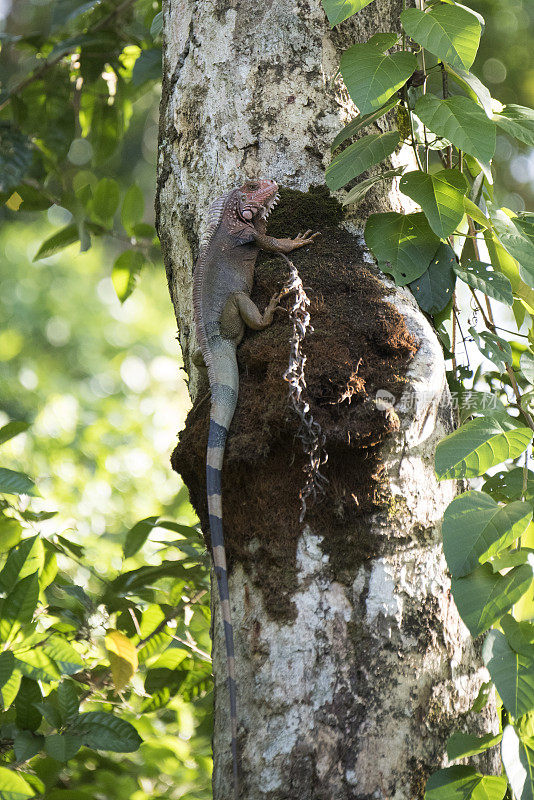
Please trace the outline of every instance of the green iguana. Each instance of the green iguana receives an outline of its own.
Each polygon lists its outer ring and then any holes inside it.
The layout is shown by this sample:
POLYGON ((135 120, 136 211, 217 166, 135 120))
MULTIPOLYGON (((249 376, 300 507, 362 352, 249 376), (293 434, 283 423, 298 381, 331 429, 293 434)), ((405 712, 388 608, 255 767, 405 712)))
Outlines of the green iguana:
POLYGON ((274 295, 262 315, 250 297, 253 282, 255 262, 260 249, 284 254, 311 243, 318 234, 309 231, 292 239, 277 239, 266 235, 266 219, 278 200, 278 186, 274 180, 249 181, 217 199, 211 206, 194 273, 193 303, 198 347, 193 356, 193 363, 207 368, 211 394, 210 422, 207 455, 207 497, 214 569, 217 579, 226 646, 231 722, 234 792, 236 800, 239 794, 238 783, 236 691, 233 633, 231 617, 222 517, 221 473, 226 439, 237 401, 239 380, 236 352, 246 326, 259 331, 270 325, 281 298, 287 293, 283 290, 274 295))

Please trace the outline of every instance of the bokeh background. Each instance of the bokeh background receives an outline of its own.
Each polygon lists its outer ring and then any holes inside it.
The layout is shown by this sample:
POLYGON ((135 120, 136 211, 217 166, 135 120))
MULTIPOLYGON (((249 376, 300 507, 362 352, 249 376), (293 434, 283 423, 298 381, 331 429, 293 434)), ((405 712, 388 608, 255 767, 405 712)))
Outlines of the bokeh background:
MULTIPOLYGON (((31 431, 15 438, 3 450, 3 464, 35 476, 41 496, 34 501, 34 508, 61 511, 49 524, 84 545, 89 570, 81 566, 63 565, 89 593, 96 579, 113 575, 124 566, 123 544, 127 532, 137 520, 158 514, 190 526, 196 522, 179 478, 170 469, 169 458, 189 405, 163 266, 155 248, 144 264, 135 292, 121 305, 111 279, 111 268, 119 251, 113 238, 98 238, 87 253, 80 254, 76 245, 42 260, 32 261, 44 239, 69 222, 70 216, 60 205, 24 215, 3 205, 0 210, 0 424, 12 417, 32 422, 31 431)), ((138 725, 145 742, 138 753, 119 758, 80 753, 69 773, 64 775, 60 797, 140 800, 150 797, 201 800, 209 799, 211 695, 208 690, 191 703, 179 695, 158 713, 143 715, 138 725)), ((485 33, 474 69, 501 102, 534 106, 534 3, 530 0, 472 0, 471 5, 487 19, 485 33)), ((145 200, 144 223, 153 224, 159 95, 159 36, 155 29, 147 73, 139 75, 126 134, 108 166, 124 193, 133 180, 141 187, 145 200)), ((32 68, 32 53, 13 55, 5 46, 13 35, 42 35, 66 12, 64 0, 0 0, 0 26, 4 47, 0 57, 0 79, 4 87, 32 68)), ((496 163, 502 189, 498 201, 515 210, 534 209, 534 152, 499 134, 496 163)), ((145 19, 158 14, 158 3, 138 2, 145 19)), ((155 563, 156 553, 148 545, 135 563, 155 563)), ((73 147, 68 158, 78 166, 85 153, 73 147)), ((195 634, 206 646, 209 620, 195 634)), ((79 140, 79 132, 59 129, 57 134, 79 140)))

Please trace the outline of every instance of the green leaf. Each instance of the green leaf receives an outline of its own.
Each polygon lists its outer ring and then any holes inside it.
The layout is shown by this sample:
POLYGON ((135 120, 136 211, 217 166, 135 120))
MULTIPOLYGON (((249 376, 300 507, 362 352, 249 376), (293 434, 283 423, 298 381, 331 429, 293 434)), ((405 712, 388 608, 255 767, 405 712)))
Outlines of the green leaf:
POLYGON ((93 146, 94 158, 94 162, 98 165, 105 163, 113 156, 117 149, 122 137, 124 126, 120 110, 115 102, 111 107, 107 103, 107 96, 106 99, 97 105, 93 112, 91 124, 91 129, 90 140, 93 146))
POLYGON ((451 587, 453 595, 459 614, 474 638, 489 629, 494 623, 498 622, 527 591, 532 588, 532 568, 528 565, 516 567, 503 576, 494 572, 489 564, 484 564, 475 569, 472 573, 465 577, 457 578, 452 578, 451 587))
POLYGON ((52 635, 44 644, 42 649, 58 666, 63 674, 70 675, 75 673, 84 667, 84 661, 82 657, 72 646, 67 640, 60 636, 52 635))
POLYGON ((374 0, 322 0, 324 9, 327 15, 330 24, 332 28, 350 17, 371 3, 374 0))
POLYGON ((110 714, 102 712, 89 712, 79 715, 78 720, 72 731, 80 735, 83 740, 83 744, 94 749, 116 752, 132 752, 138 749, 141 743, 141 739, 136 730, 131 724, 110 714))
POLYGON ((161 80, 162 74, 162 52, 161 47, 156 47, 142 50, 134 65, 131 82, 134 87, 138 87, 149 81, 154 81, 161 80))
MULTIPOLYGON (((482 488, 484 492, 490 494, 495 500, 503 502, 520 499, 523 493, 523 481, 524 479, 523 468, 519 467, 515 467, 507 471, 500 471, 486 480, 482 488)), ((534 473, 529 470, 527 474, 526 495, 526 499, 532 501, 534 498, 534 473)))
POLYGON ((21 672, 16 669, 1 688, 0 692, 2 700, 3 709, 8 709, 14 701, 19 690, 22 677, 21 672))
POLYGON ((469 757, 482 753, 498 744, 501 740, 502 736, 500 733, 495 735, 491 733, 480 737, 460 732, 455 732, 449 738, 447 744, 447 758, 451 761, 469 757))
POLYGON ((143 266, 145 260, 142 253, 132 250, 126 250, 117 258, 113 266, 112 275, 112 279, 115 290, 120 301, 123 302, 130 296, 134 289, 140 272, 143 266))
POLYGON ((495 416, 507 413, 506 407, 499 397, 493 392, 487 391, 469 390, 460 393, 459 397, 460 419, 462 423, 472 416, 484 416, 488 414, 495 416))
POLYGON ((145 543, 150 533, 156 524, 159 518, 158 516, 152 516, 140 521, 133 526, 128 533, 124 545, 124 555, 126 559, 134 555, 145 543))
POLYGON ((40 565, 40 561, 37 552, 37 543, 39 539, 38 534, 23 540, 19 545, 10 551, 4 566, 0 574, 0 590, 7 593, 13 588, 19 576, 24 577, 29 574, 38 570, 40 565))
POLYGON ((156 233, 154 226, 148 223, 141 222, 136 224, 133 229, 133 234, 138 240, 143 238, 153 240, 153 244, 157 245, 158 241, 156 233))
POLYGON ((447 62, 453 67, 468 70, 474 62, 481 37, 481 26, 477 19, 469 12, 455 5, 440 4, 425 12, 412 8, 404 10, 401 14, 401 22, 406 33, 421 46, 430 51, 440 60, 447 62))
POLYGON ((492 221, 499 240, 505 249, 519 264, 519 272, 523 280, 530 286, 534 286, 534 226, 522 223, 518 216, 511 220, 506 213, 499 209, 491 209, 491 215, 492 221))
POLYGON ((487 681, 481 685, 478 693, 476 698, 471 707, 470 711, 474 713, 478 713, 487 706, 491 693, 493 685, 492 681, 487 681))
POLYGON ((382 53, 378 47, 368 44, 355 44, 342 54, 340 64, 340 70, 348 92, 361 114, 367 114, 382 107, 406 82, 417 68, 417 59, 415 55, 405 52, 399 52, 389 55, 382 53))
POLYGON ((438 136, 446 138, 457 148, 469 154, 485 164, 489 163, 495 153, 496 139, 496 126, 486 115, 482 109, 470 98, 461 96, 453 96, 443 100, 429 93, 418 99, 415 108, 416 114, 427 127, 438 136))
POLYGON ((17 519, 0 514, 0 553, 4 554, 15 546, 20 540, 22 533, 22 527, 17 519))
POLYGON ((40 647, 22 652, 17 651, 16 656, 16 666, 23 674, 36 680, 52 681, 59 679, 60 675, 58 670, 54 663, 43 651, 40 647))
POLYGON ((470 72, 457 68, 454 71, 447 63, 445 66, 446 70, 453 80, 465 90, 470 95, 472 99, 479 102, 489 119, 493 119, 492 99, 489 89, 474 75, 470 72))
POLYGON ((501 273, 494 271, 492 265, 477 261, 467 261, 461 265, 455 264, 454 270, 459 278, 474 289, 478 290, 492 298, 509 306, 512 306, 513 300, 512 288, 509 280, 501 273))
POLYGON ((390 49, 398 43, 400 37, 400 33, 390 32, 377 32, 366 43, 373 46, 383 53, 390 49))
POLYGON ((34 704, 38 703, 42 700, 42 696, 40 688, 37 682, 24 676, 21 681, 20 688, 15 701, 16 719, 16 723, 19 729, 34 731, 38 728, 41 722, 42 716, 34 704))
POLYGON ((93 198, 93 213, 104 225, 108 229, 113 226, 113 217, 119 205, 120 193, 119 187, 116 181, 111 178, 101 178, 95 188, 93 198))
POLYGON ((534 309, 534 291, 528 284, 524 282, 520 275, 520 267, 518 263, 505 249, 493 231, 485 230, 484 235, 485 242, 494 268, 506 276, 510 281, 514 295, 522 300, 526 304, 527 308, 534 309))
POLYGON ((21 775, 8 768, 0 766, 0 800, 26 800, 26 798, 34 797, 35 793, 21 775))
POLYGON ((83 743, 82 736, 69 733, 62 734, 56 733, 47 736, 45 742, 45 750, 48 756, 60 762, 65 762, 74 757, 83 743))
POLYGON ((434 233, 441 238, 447 238, 456 230, 464 215, 463 197, 468 189, 466 179, 458 170, 447 169, 431 174, 415 171, 405 174, 400 181, 399 187, 402 192, 416 202, 423 210, 434 233))
POLYGON ((507 725, 504 730, 501 748, 502 760, 515 800, 534 800, 534 749, 532 739, 525 743, 520 739, 512 725, 507 725))
POLYGON ((388 180, 393 177, 402 175, 404 171, 404 167, 399 167, 399 168, 388 170, 360 182, 348 192, 348 193, 342 200, 343 205, 355 204, 356 205, 360 203, 372 187, 382 180, 388 180))
POLYGON ((0 687, 4 686, 12 675, 14 669, 15 663, 14 654, 10 651, 7 650, 0 653, 0 687))
POLYGON ((438 771, 430 776, 426 785, 425 800, 502 800, 506 792, 507 782, 505 778, 494 776, 484 776, 476 772, 474 768, 469 766, 453 766, 438 771))
MULTIPOLYGON (((508 614, 501 620, 501 627, 511 648, 517 652, 532 657, 534 654, 534 625, 530 622, 517 622, 512 615, 508 614)), ((512 553, 508 553, 508 555, 518 554, 523 551, 516 550, 512 553)))
POLYGON ((481 227, 486 229, 490 227, 491 223, 479 207, 469 197, 465 196, 463 197, 464 211, 471 217, 473 221, 477 222, 481 227))
POLYGON ((150 28, 150 34, 154 39, 158 37, 162 32, 163 26, 163 15, 161 11, 154 16, 150 28))
POLYGON ((73 682, 67 679, 62 681, 58 686, 57 691, 58 704, 62 722, 64 723, 73 721, 78 717, 79 707, 79 700, 77 691, 73 682))
POLYGON ((78 225, 73 223, 63 228, 44 241, 39 248, 33 260, 35 261, 46 258, 59 252, 70 245, 79 241, 79 232, 78 225))
POLYGON ((15 494, 22 494, 33 495, 36 493, 34 481, 30 477, 23 473, 4 468, 0 468, 0 493, 15 494))
POLYGON ((133 231, 136 225, 141 222, 144 214, 144 199, 143 194, 138 185, 134 184, 129 187, 126 193, 123 203, 121 213, 121 220, 123 226, 129 235, 133 235, 133 231))
POLYGON ((29 423, 22 421, 11 421, 0 428, 0 444, 2 444, 30 428, 29 423))
POLYGON ((13 125, 4 120, 0 124, 0 192, 8 192, 18 184, 25 176, 30 166, 32 159, 31 140, 13 125))
POLYGON ((337 135, 331 145, 332 152, 340 145, 348 139, 356 135, 360 130, 374 122, 399 104, 400 98, 395 96, 379 109, 363 116, 360 114, 343 128, 337 135))
POLYGON ((380 134, 370 134, 356 141, 334 157, 326 170, 326 183, 332 191, 338 190, 372 166, 382 161, 394 152, 399 143, 400 139, 398 132, 391 132, 380 134))
POLYGON ((49 695, 46 702, 35 703, 35 706, 49 725, 53 728, 59 729, 62 725, 61 715, 58 708, 52 702, 49 695))
POLYGON ((84 547, 78 543, 70 541, 64 537, 57 535, 57 541, 63 548, 62 552, 67 551, 68 554, 71 554, 80 559, 84 557, 84 547))
POLYGON ((520 550, 507 551, 492 558, 490 563, 494 572, 500 572, 509 568, 523 564, 529 563, 534 556, 534 550, 529 548, 522 547, 520 550))
POLYGON ((501 113, 492 115, 494 122, 503 130, 511 136, 534 148, 534 109, 512 104, 504 107, 501 113))
POLYGON ((514 459, 526 449, 532 440, 533 432, 525 427, 514 427, 512 423, 502 418, 487 417, 475 419, 466 423, 439 442, 436 450, 435 465, 438 480, 476 477, 482 475, 490 468, 510 459, 514 459))
POLYGON ((502 372, 506 372, 506 366, 512 366, 513 360, 511 347, 508 342, 495 334, 487 331, 477 332, 473 327, 469 327, 469 332, 481 353, 496 366, 502 372))
POLYGON ((472 490, 464 493, 455 498, 445 511, 443 522, 443 541, 444 551, 451 576, 462 577, 468 574, 481 563, 486 561, 516 541, 526 530, 532 518, 532 504, 518 500, 505 506, 500 506, 488 495, 482 492, 472 490))
POLYGON ((440 242, 429 226, 424 214, 418 213, 407 215, 392 212, 372 215, 368 218, 365 230, 365 241, 377 259, 380 267, 383 271, 392 274, 397 284, 403 286, 415 280, 425 272, 436 253, 440 242))
POLYGON ((490 674, 504 705, 510 714, 516 718, 534 710, 534 646, 531 645, 529 654, 515 652, 510 646, 503 633, 497 630, 491 630, 486 637, 482 652, 484 663, 490 674))
POLYGON ((39 594, 38 572, 24 578, 18 582, 4 600, 0 609, 0 641, 9 641, 17 630, 24 624, 30 622, 37 605, 39 594))
POLYGON ((417 279, 408 285, 422 310, 434 316, 444 309, 451 300, 453 295, 456 278, 453 267, 456 262, 456 257, 449 245, 441 243, 427 270, 417 279))
POLYGON ((28 730, 23 730, 17 734, 14 740, 14 748, 15 756, 18 762, 23 762, 32 758, 40 752, 43 747, 44 741, 44 737, 40 735, 36 735, 28 730))

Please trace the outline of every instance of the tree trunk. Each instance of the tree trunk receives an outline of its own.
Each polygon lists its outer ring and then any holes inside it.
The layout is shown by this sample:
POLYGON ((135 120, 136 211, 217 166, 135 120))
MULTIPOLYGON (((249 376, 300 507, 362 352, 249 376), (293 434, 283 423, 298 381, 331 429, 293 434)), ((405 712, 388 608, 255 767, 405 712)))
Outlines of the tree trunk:
MULTIPOLYGON (((347 218, 323 187, 331 140, 355 111, 336 73, 343 48, 395 25, 402 3, 378 0, 332 33, 318 0, 164 1, 164 77, 161 109, 157 207, 160 237, 186 366, 195 347, 191 297, 192 273, 202 223, 211 200, 250 177, 273 177, 285 190, 272 220, 271 233, 290 236, 307 227, 321 230, 321 239, 293 258, 310 298, 313 330, 306 339, 307 400, 327 442, 326 492, 301 525, 299 496, 307 463, 282 375, 288 363, 292 327, 282 315, 269 330, 248 335, 239 349, 240 397, 227 448, 223 482, 225 534, 230 564, 230 593, 236 638, 239 733, 244 798, 248 800, 410 800, 423 797, 427 775, 444 763, 445 741, 455 727, 474 732, 495 727, 494 707, 473 719, 467 713, 486 675, 454 606, 441 547, 440 520, 456 489, 452 482, 436 483, 433 467, 434 446, 453 426, 442 352, 433 330, 407 290, 399 290, 374 267, 360 233, 370 212, 404 208, 398 191, 385 183, 347 218)), ((190 366, 190 388, 195 404, 173 457, 207 533, 204 474, 208 405, 199 372, 190 366)), ((214 798, 225 800, 231 797, 231 755, 225 655, 217 597, 213 592, 215 689, 214 798)), ((287 267, 271 257, 259 260, 254 298, 261 306, 287 276, 287 267)), ((401 150, 394 163, 409 157, 401 150)))

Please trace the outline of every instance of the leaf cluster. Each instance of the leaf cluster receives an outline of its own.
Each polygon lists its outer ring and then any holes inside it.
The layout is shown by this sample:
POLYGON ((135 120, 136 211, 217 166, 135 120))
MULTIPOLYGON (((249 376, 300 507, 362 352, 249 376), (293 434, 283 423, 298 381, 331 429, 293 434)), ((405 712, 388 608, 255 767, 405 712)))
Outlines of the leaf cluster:
MULTIPOLYGON (((54 512, 32 512, 25 501, 30 493, 39 494, 34 481, 24 473, 2 468, 0 516, 0 746, 4 766, 0 766, 0 798, 38 797, 53 787, 65 762, 79 759, 84 751, 130 754, 139 749, 150 715, 161 714, 179 697, 184 702, 203 702, 211 690, 211 661, 206 651, 209 646, 208 570, 197 529, 154 516, 139 522, 124 535, 124 560, 126 568, 153 534, 169 532, 176 538, 160 540, 160 564, 122 569, 108 580, 99 576, 100 591, 89 595, 82 586, 73 583, 61 563, 87 564, 83 546, 47 525, 55 516, 54 512)), ((0 445, 28 430, 29 424, 13 421, 0 428, 0 445)))
POLYGON ((3 79, 0 94, 0 202, 4 214, 18 217, 53 208, 66 223, 43 241, 35 255, 35 260, 45 259, 74 244, 85 253, 95 239, 106 239, 115 255, 111 276, 121 302, 131 294, 142 267, 158 258, 159 245, 153 225, 145 221, 145 200, 140 186, 128 169, 130 143, 128 137, 134 106, 144 103, 161 76, 161 11, 146 0, 128 0, 118 4, 112 0, 81 3, 77 0, 63 0, 47 5, 45 19, 29 6, 28 12, 35 15, 40 35, 33 33, 31 23, 21 27, 21 33, 5 36, 0 56, 3 79))
MULTIPOLYGON (((534 542, 532 474, 527 465, 534 432, 532 404, 534 372, 534 214, 499 207, 492 168, 498 133, 533 147, 534 109, 512 104, 500 105, 472 70, 485 24, 482 16, 455 0, 430 0, 400 13, 401 34, 383 32, 343 52, 339 69, 347 90, 359 113, 332 142, 333 157, 325 175, 331 190, 347 189, 345 204, 358 203, 378 182, 394 176, 401 192, 417 206, 413 214, 385 213, 370 215, 365 228, 365 240, 381 268, 400 286, 409 286, 422 310, 433 318, 451 366, 449 381, 459 399, 460 427, 438 444, 434 461, 438 480, 485 479, 479 490, 464 491, 447 508, 443 522, 444 551, 451 576, 452 592, 459 614, 473 636, 486 635, 482 656, 502 704, 502 731, 479 738, 463 733, 453 733, 447 750, 450 762, 465 759, 500 744, 507 777, 484 776, 468 765, 453 765, 434 774, 426 784, 428 800, 502 798, 510 791, 517 800, 531 800, 534 795, 534 605, 534 542), (469 338, 492 368, 489 374, 457 366, 456 351, 461 297, 468 295, 484 323, 472 322, 469 338), (519 331, 515 334, 498 326, 493 310, 494 301, 511 310, 519 331), (411 148, 415 168, 402 170, 395 161, 399 147, 411 148), (382 119, 380 133, 363 131, 382 119), (376 168, 385 158, 394 169, 376 168), (485 382, 489 391, 478 389, 485 382)), ((360 0, 322 0, 331 25, 337 25, 370 3, 360 0)), ((488 700, 488 686, 477 706, 478 710, 488 700)))

